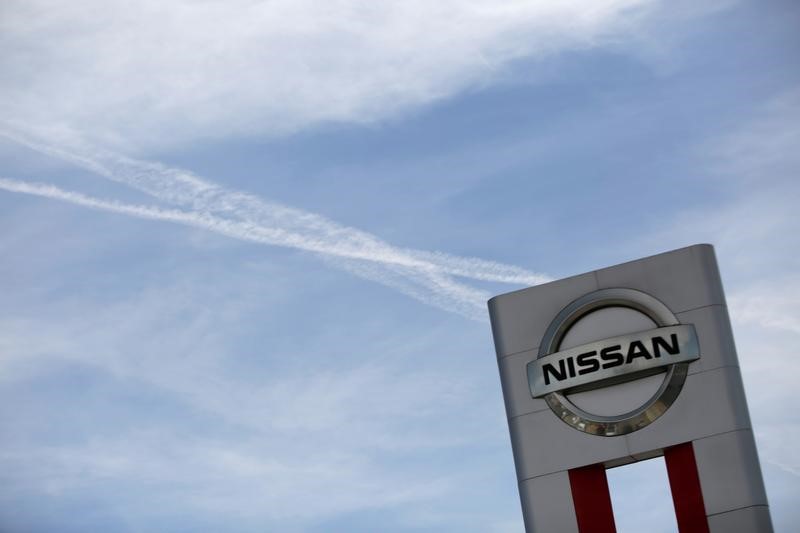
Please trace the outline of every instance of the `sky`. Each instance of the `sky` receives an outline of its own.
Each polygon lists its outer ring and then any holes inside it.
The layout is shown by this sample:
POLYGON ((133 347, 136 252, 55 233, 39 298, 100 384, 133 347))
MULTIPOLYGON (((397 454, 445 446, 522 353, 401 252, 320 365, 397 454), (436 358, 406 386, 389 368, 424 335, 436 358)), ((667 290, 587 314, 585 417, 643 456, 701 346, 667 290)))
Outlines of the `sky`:
MULTIPOLYGON (((58 531, 515 532, 524 530, 486 303, 490 296, 704 241, 716 247, 776 531, 792 531, 799 521, 800 475, 798 393, 800 326, 800 150, 800 7, 794 2, 606 0, 582 1, 275 1, 131 2, 8 0, 0 5, 0 482, 0 531, 13 533, 58 531)), ((655 521, 641 502, 662 488, 641 485, 641 472, 614 484, 614 502, 639 502, 623 512, 626 531, 669 529, 669 519, 655 521)))

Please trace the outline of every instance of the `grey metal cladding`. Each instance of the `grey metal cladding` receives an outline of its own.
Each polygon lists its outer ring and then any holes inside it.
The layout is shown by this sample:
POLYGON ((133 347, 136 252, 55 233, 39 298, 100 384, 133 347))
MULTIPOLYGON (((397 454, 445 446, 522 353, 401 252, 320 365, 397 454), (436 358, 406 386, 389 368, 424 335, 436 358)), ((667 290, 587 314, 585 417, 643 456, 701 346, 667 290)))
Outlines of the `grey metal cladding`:
POLYGON ((625 287, 641 290, 654 296, 666 304, 674 314, 709 305, 725 305, 725 299, 714 251, 712 246, 707 244, 698 244, 595 271, 598 288, 625 287))
POLYGON ((489 300, 488 304, 496 350, 498 358, 537 348, 547 326, 557 312, 571 301, 586 293, 597 289, 596 279, 592 273, 588 273, 497 296, 489 300))

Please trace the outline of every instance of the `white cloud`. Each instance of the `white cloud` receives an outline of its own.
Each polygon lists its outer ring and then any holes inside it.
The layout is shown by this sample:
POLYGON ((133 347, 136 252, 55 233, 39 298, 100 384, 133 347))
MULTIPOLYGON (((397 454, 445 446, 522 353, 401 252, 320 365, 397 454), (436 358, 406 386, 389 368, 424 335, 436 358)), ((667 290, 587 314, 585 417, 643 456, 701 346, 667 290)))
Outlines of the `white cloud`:
POLYGON ((544 0, 489 1, 332 1, 290 0, 267 2, 240 1, 108 2, 95 0, 67 3, 40 0, 3 2, 0 20, 3 53, 0 57, 0 113, 7 121, 46 132, 75 131, 95 141, 123 143, 128 152, 132 146, 158 148, 195 139, 259 133, 275 134, 326 121, 367 122, 382 119, 486 81, 499 68, 513 59, 590 46, 626 29, 649 0, 548 1, 544 0))

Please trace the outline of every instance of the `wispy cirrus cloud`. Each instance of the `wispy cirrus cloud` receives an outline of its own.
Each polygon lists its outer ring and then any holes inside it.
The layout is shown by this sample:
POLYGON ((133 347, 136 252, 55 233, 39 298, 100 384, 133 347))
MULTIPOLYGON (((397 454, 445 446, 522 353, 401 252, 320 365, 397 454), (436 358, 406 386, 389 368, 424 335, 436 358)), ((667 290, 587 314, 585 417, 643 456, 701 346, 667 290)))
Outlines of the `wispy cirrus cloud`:
POLYGON ((654 2, 646 0, 610 0, 553 2, 532 0, 499 3, 485 0, 428 2, 387 0, 367 3, 351 0, 320 3, 307 0, 267 2, 234 1, 118 2, 85 1, 66 5, 41 0, 4 2, 0 22, 3 53, 0 59, 0 113, 5 119, 53 134, 69 130, 123 149, 162 147, 199 139, 258 134, 279 134, 331 120, 364 123, 387 118, 484 82, 511 60, 596 45, 628 30, 637 13, 654 2))

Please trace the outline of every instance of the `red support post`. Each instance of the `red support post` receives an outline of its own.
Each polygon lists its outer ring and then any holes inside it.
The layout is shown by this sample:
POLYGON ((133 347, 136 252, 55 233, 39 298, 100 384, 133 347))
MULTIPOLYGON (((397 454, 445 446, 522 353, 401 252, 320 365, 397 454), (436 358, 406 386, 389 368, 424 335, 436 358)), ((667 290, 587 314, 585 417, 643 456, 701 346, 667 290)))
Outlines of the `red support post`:
POLYGON ((569 477, 578 526, 579 533, 616 533, 612 505, 604 466, 599 464, 568 470, 569 477))
POLYGON ((665 449, 664 454, 678 526, 679 533, 709 533, 709 529, 692 442, 688 442, 665 449))

